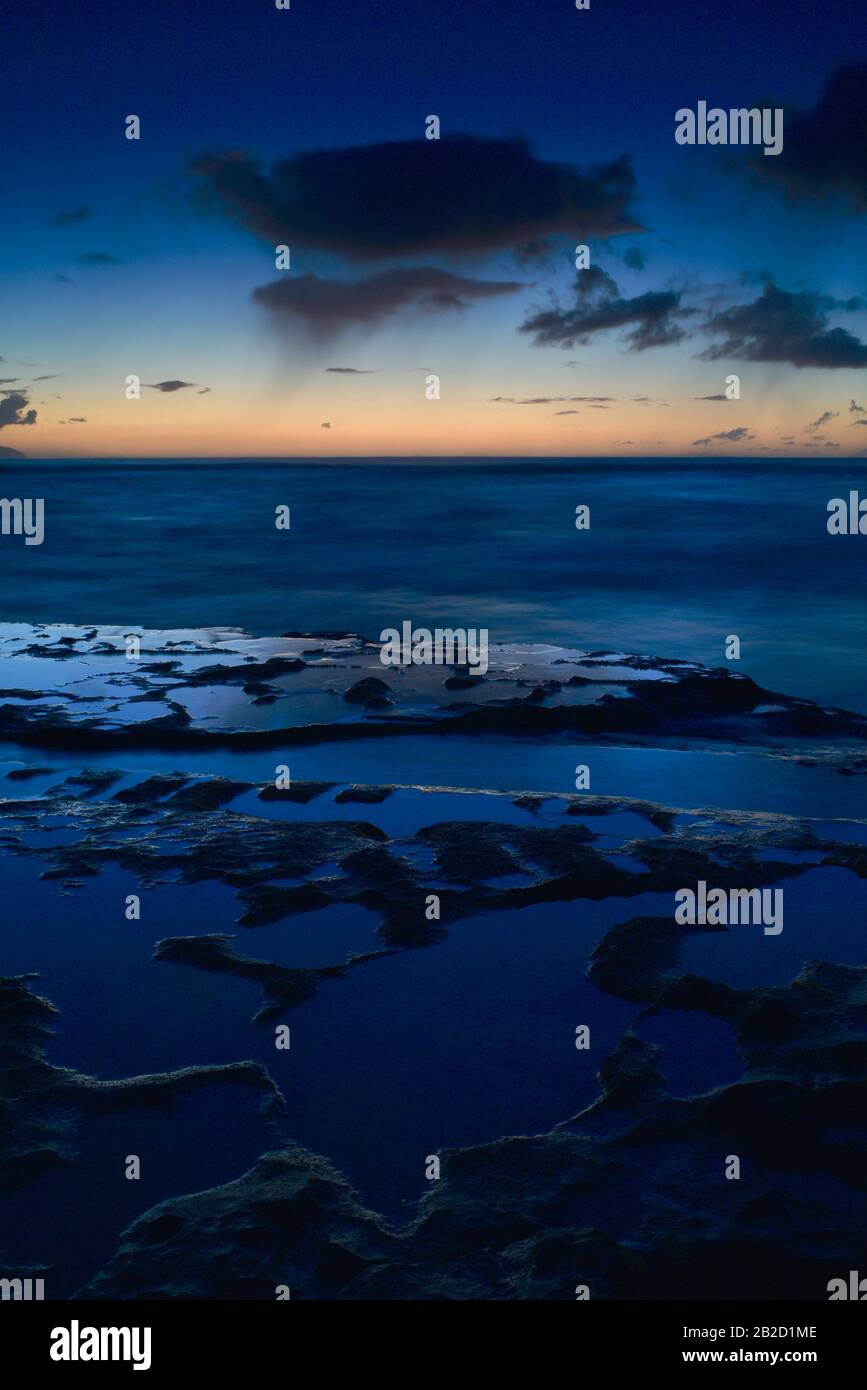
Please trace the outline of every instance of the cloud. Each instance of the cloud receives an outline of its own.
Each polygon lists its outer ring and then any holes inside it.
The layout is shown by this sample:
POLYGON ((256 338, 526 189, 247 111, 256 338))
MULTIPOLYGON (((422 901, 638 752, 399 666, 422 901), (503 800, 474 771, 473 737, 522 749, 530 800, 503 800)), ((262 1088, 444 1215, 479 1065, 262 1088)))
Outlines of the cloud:
POLYGON ((522 324, 519 331, 534 334, 533 345, 571 347, 578 343, 587 343, 597 333, 613 329, 627 328, 626 341, 631 351, 641 351, 680 342, 686 335, 678 320, 697 311, 681 307, 681 291, 652 291, 630 298, 621 297, 613 278, 596 266, 579 273, 575 282, 576 304, 569 308, 554 308, 535 313, 522 324))
POLYGON ((331 421, 328 422, 322 422, 320 427, 324 429, 331 429, 331 421))
POLYGON ((637 271, 644 270, 646 263, 644 255, 638 247, 631 246, 623 253, 623 261, 626 266, 637 271))
POLYGON ((86 417, 70 417, 69 423, 86 423, 86 417))
POLYGON ((0 403, 0 429, 12 425, 32 425, 36 423, 38 412, 34 409, 27 409, 29 402, 28 397, 19 392, 14 392, 7 395, 0 403))
POLYGON ((194 387, 197 383, 192 383, 181 380, 168 380, 157 383, 145 383, 148 389, 154 389, 164 393, 171 393, 186 388, 194 387))
POLYGON ((78 256, 78 262, 83 265, 97 265, 122 264, 117 258, 109 253, 102 251, 84 252, 78 256))
POLYGON ((858 210, 867 211, 867 143, 864 138, 867 127, 867 62, 842 67, 828 80, 817 104, 811 111, 794 115, 786 113, 784 150, 776 158, 759 162, 762 173, 780 183, 793 195, 823 199, 834 194, 843 194, 858 210))
POLYGON ((212 388, 208 387, 201 387, 197 392, 197 394, 208 394, 212 392, 212 388))
POLYGON ((725 401, 728 399, 723 392, 719 394, 714 394, 692 398, 700 401, 725 401))
POLYGON ((753 439, 755 436, 749 433, 748 427, 738 427, 725 431, 719 432, 710 436, 692 441, 693 445, 706 445, 719 440, 720 441, 737 442, 742 440, 753 439))
POLYGON ((554 243, 544 238, 533 239, 514 248, 514 257, 517 263, 522 267, 535 264, 542 265, 549 259, 554 250, 554 243))
POLYGON ((815 420, 809 423, 805 428, 805 432, 812 433, 819 429, 830 421, 838 416, 840 412, 825 411, 815 420))
POLYGON ((606 396, 557 396, 526 398, 517 398, 498 396, 493 398, 489 398, 492 403, 510 403, 518 405, 535 405, 555 403, 577 402, 598 404, 611 402, 617 399, 606 396))
POLYGON ((76 209, 58 212, 52 220, 50 224, 54 227, 62 227, 85 221, 91 216, 93 209, 89 206, 82 206, 76 209))
POLYGON ((860 419, 853 422, 853 426, 867 426, 867 419, 860 419))
POLYGON ((229 151, 205 153, 192 162, 192 171, 206 179, 206 188, 252 232, 271 243, 318 247, 355 259, 377 260, 395 255, 457 254, 523 246, 551 233, 603 237, 641 229, 627 209, 636 185, 628 156, 586 169, 538 160, 523 139, 482 137, 455 133, 437 141, 409 140, 301 152, 276 162, 267 170, 246 154, 229 151))
POLYGON ((797 367, 842 368, 867 368, 867 346, 845 329, 828 326, 828 311, 836 302, 813 292, 792 293, 781 290, 773 284, 767 284, 759 298, 750 303, 727 309, 713 315, 705 326, 707 332, 721 338, 720 342, 699 354, 704 359, 738 358, 751 361, 786 362, 797 367))
POLYGON ((296 278, 278 280, 253 291, 253 299, 275 315, 293 317, 321 336, 330 336, 349 326, 377 324, 400 309, 408 310, 416 314, 467 308, 472 301, 513 293, 523 287, 518 282, 484 281, 462 277, 434 267, 423 266, 415 268, 394 268, 375 273, 359 281, 339 281, 309 273, 296 278))
POLYGON ((858 404, 854 399, 850 399, 849 409, 849 413, 867 414, 867 408, 858 404))
POLYGON ((333 366, 325 368, 325 372, 343 374, 375 374, 379 369, 359 369, 352 367, 333 366))
POLYGON ((561 411, 555 412, 555 416, 569 416, 581 414, 576 410, 565 410, 561 411))

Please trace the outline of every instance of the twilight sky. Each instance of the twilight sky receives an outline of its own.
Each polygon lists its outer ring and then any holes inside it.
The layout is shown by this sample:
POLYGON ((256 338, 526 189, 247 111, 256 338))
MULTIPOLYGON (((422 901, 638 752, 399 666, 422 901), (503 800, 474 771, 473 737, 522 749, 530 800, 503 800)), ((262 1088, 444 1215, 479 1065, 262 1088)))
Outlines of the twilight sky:
POLYGON ((867 10, 849 0, 595 1, 583 12, 570 0, 294 0, 285 12, 269 0, 43 1, 9 13, 0 51, 0 259, 0 445, 36 457, 323 455, 854 455, 867 453, 867 10), (705 101, 712 107, 776 106, 784 110, 784 150, 675 143, 675 111, 705 101), (125 139, 126 116, 141 118, 141 140, 125 139), (141 377, 141 399, 125 399, 127 375, 141 377), (590 267, 575 270, 575 245, 590 246, 590 267), (740 376, 740 400, 724 399, 728 375, 740 376), (277 245, 290 247, 291 268, 275 268, 277 245), (424 138, 428 116, 440 118, 440 140, 424 138), (440 399, 426 398, 428 376, 439 377, 440 399))

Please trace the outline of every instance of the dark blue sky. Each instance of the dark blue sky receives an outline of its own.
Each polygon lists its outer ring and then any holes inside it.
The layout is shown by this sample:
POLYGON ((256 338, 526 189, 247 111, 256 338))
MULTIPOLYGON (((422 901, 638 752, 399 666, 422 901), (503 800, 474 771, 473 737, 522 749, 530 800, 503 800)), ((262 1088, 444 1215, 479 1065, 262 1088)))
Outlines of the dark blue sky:
POLYGON ((11 8, 4 21, 2 94, 5 192, 14 197, 40 190, 50 149, 56 152, 55 170, 67 169, 71 182, 114 148, 112 124, 118 108, 148 110, 158 144, 179 149, 236 143, 278 153, 298 145, 364 143, 415 133, 415 113, 422 107, 439 112, 452 128, 500 134, 516 129, 544 142, 549 157, 575 158, 576 142, 592 157, 614 148, 655 150, 668 142, 670 110, 704 96, 722 105, 741 104, 760 94, 811 105, 831 69, 863 53, 867 27, 864 7, 850 0, 726 0, 718 5, 681 0, 593 0, 590 12, 576 12, 570 0, 449 0, 292 0, 291 11, 275 15, 270 0, 138 0, 93 0, 74 6, 66 0, 40 0, 39 5, 11 8))

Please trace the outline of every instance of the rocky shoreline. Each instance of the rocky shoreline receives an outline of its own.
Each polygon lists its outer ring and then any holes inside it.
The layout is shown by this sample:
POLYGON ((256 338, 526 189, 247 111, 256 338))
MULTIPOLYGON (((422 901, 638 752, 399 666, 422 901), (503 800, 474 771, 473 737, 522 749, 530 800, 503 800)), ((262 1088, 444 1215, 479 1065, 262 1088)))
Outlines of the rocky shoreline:
POLYGON ((637 912, 631 902, 704 880, 721 888, 783 885, 796 902, 806 880, 844 874, 854 911, 862 911, 867 870, 867 818, 713 808, 618 796, 443 784, 300 778, 286 784, 174 767, 159 752, 176 736, 189 748, 262 739, 263 746, 401 730, 583 736, 675 740, 740 745, 837 771, 863 771, 865 719, 763 691, 733 673, 616 654, 498 650, 483 682, 426 670, 388 679, 388 695, 363 685, 377 675, 376 647, 348 634, 263 640, 217 631, 144 637, 140 661, 125 660, 122 633, 24 628, 2 633, 0 737, 10 747, 42 746, 46 761, 13 763, 1 778, 0 837, 8 859, 36 866, 40 880, 64 895, 70 914, 86 885, 122 870, 146 893, 165 888, 184 900, 215 884, 235 901, 235 930, 165 934, 154 941, 150 968, 219 977, 221 990, 258 990, 250 1040, 309 1006, 317 993, 421 948, 436 949, 485 918, 512 933, 530 908, 568 913, 596 903, 623 907, 585 951, 585 983, 628 1011, 617 1043, 594 1059, 596 1098, 549 1130, 436 1149, 442 1171, 397 1219, 372 1209, 332 1160, 289 1138, 293 1124, 273 1069, 247 1057, 108 1080, 49 1062, 45 1048, 64 1023, 32 972, 0 977, 0 1197, 26 1191, 46 1173, 79 1164, 81 1137, 94 1116, 183 1106, 199 1090, 245 1088, 280 1119, 281 1142, 234 1181, 157 1202, 120 1233, 116 1252, 75 1295, 82 1298, 272 1299, 286 1285, 294 1299, 573 1299, 580 1283, 596 1298, 762 1297, 823 1299, 826 1281, 857 1264, 866 1215, 867 967, 833 960, 835 942, 781 983, 735 983, 684 964, 694 938, 750 931, 749 927, 676 926, 673 915, 637 912), (721 1026, 729 1035, 739 1074, 687 1093, 671 1079, 675 1054, 645 1037, 646 1025, 663 1020, 682 1039, 721 1026), (350 908, 371 914, 375 943, 311 965, 286 963, 296 925, 350 908), (86 761, 91 749, 113 757, 130 748, 152 750, 151 767, 86 761), (274 927, 287 935, 278 960, 255 944, 274 927), (77 769, 51 762, 59 747, 85 753, 77 769), (731 1154, 743 1165, 739 1182, 724 1176, 731 1154))

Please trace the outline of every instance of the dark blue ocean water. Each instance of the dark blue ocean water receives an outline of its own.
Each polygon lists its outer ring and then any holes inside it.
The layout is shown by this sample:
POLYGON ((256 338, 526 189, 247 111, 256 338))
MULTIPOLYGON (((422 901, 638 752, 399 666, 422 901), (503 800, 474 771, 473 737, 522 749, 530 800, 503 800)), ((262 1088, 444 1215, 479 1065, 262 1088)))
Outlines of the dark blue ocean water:
POLYGON ((864 640, 867 537, 828 535, 826 503, 856 487, 867 493, 867 461, 529 461, 485 462, 4 462, 0 472, 2 494, 45 498, 46 532, 43 546, 24 547, 21 538, 0 537, 0 619, 165 626, 237 625, 264 636, 291 630, 351 629, 374 635, 405 618, 431 625, 486 626, 492 642, 517 638, 640 651, 722 664, 727 634, 742 638, 741 670, 769 687, 849 707, 867 709, 867 644, 864 640), (591 506, 590 531, 574 529, 575 506, 591 506), (275 529, 275 507, 291 507, 291 530, 275 529))

